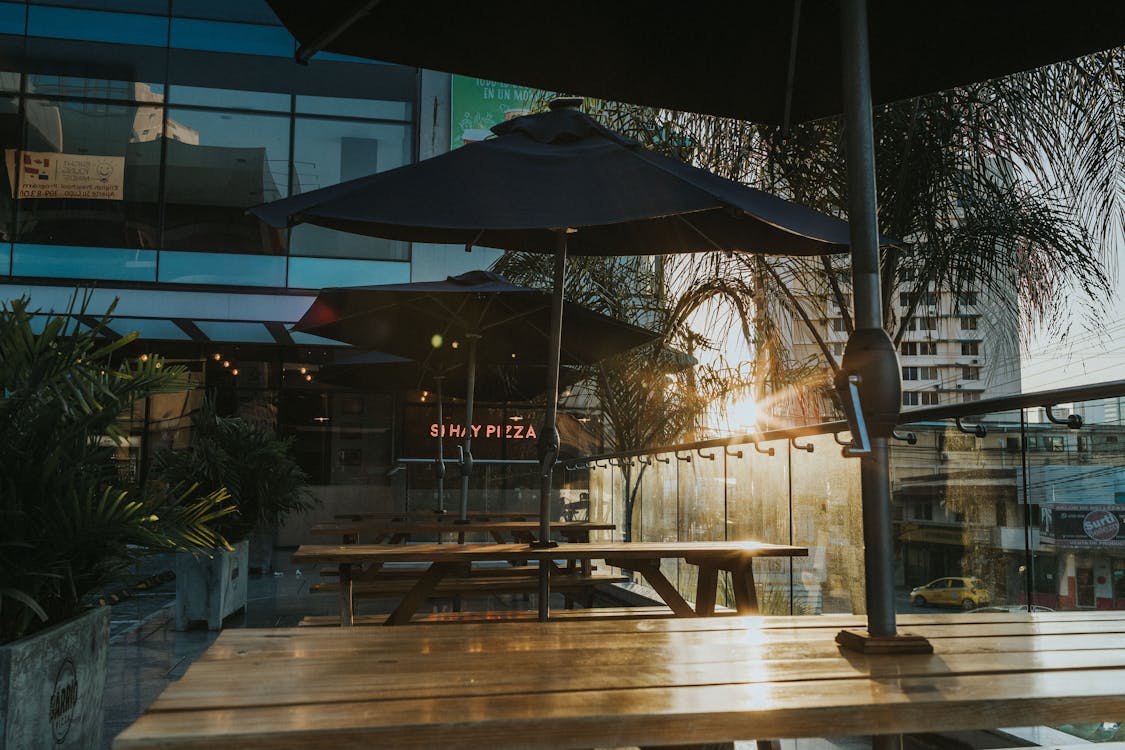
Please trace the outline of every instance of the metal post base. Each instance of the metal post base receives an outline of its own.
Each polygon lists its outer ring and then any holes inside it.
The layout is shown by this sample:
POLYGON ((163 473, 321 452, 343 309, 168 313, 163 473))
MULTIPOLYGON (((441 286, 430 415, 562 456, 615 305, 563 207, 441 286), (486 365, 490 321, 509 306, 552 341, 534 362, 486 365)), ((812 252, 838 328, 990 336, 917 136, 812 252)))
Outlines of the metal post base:
POLYGON ((870 654, 933 654, 933 647, 925 637, 901 632, 891 636, 872 636, 867 629, 840 630, 837 634, 835 640, 842 648, 859 653, 870 654))
POLYGON ((550 549, 557 548, 560 544, 552 540, 537 540, 529 544, 529 547, 533 549, 550 549))

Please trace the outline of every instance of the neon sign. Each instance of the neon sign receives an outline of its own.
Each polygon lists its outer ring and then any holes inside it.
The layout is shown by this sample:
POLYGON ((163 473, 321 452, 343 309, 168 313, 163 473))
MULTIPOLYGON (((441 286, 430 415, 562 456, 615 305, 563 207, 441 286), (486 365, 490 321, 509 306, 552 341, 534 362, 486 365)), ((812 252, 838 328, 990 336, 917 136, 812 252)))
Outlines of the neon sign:
MULTIPOLYGON (((480 437, 497 439, 532 440, 538 437, 537 433, 532 425, 515 424, 509 423, 507 424, 473 424, 471 438, 476 439, 480 437)), ((433 438, 446 437, 461 439, 465 437, 468 431, 463 425, 440 425, 436 422, 429 425, 429 436, 433 438)))

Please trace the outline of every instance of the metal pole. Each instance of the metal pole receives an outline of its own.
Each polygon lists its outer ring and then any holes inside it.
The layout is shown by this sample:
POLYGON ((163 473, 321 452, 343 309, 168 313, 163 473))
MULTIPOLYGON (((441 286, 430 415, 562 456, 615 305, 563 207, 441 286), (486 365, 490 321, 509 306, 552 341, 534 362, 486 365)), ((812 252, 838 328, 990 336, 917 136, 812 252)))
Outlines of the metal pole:
MULTIPOLYGON (((852 275, 856 329, 883 329, 876 204, 876 191, 866 8, 866 0, 843 0, 840 5, 844 124, 848 178, 848 215, 851 235, 852 275)), ((877 434, 871 436, 871 453, 861 459, 861 476, 869 634, 878 637, 892 637, 896 635, 892 568, 888 436, 877 434)), ((893 350, 880 356, 894 356, 893 350)))
POLYGON ((443 387, 444 375, 435 375, 437 397, 438 447, 436 462, 436 469, 438 489, 439 507, 437 512, 442 514, 446 513, 445 504, 444 477, 445 477, 444 444, 443 440, 444 430, 443 401, 443 387))
MULTIPOLYGON (((554 259, 554 275, 551 305, 547 376, 547 406, 542 429, 539 438, 539 456, 541 463, 541 479, 539 513, 540 517, 538 540, 535 546, 547 548, 557 546, 551 540, 550 515, 553 469, 560 450, 560 437, 556 426, 564 292, 566 266, 567 236, 566 229, 557 231, 554 259)), ((550 582, 549 578, 551 566, 548 561, 540 561, 538 611, 540 621, 547 621, 549 610, 550 582)))
POLYGON ((465 433, 462 442, 463 450, 461 470, 460 515, 459 521, 467 523, 468 515, 468 506, 469 484, 473 463, 471 452, 471 445, 473 429, 473 413, 475 397, 475 385, 477 362, 477 346, 481 335, 474 333, 466 334, 469 351, 467 369, 465 433))

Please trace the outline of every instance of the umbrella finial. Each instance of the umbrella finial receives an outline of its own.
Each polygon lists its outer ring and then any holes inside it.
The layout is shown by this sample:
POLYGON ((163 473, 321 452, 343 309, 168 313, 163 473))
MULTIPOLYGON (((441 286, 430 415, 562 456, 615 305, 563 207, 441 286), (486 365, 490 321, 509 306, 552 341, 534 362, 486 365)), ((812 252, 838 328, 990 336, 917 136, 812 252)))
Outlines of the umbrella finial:
POLYGON ((581 110, 584 103, 584 98, 575 96, 561 96, 553 99, 548 103, 548 107, 553 111, 563 109, 568 109, 581 110))

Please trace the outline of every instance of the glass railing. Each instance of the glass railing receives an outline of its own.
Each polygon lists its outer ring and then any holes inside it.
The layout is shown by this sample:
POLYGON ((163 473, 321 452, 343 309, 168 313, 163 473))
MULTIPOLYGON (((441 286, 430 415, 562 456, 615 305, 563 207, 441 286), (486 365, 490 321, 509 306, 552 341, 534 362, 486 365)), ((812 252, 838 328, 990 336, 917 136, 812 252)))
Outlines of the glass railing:
MULTIPOLYGON (((1125 381, 904 412, 899 440, 891 441, 891 476, 896 610, 901 613, 992 608, 1071 610, 1125 609, 1125 381)), ((808 557, 764 559, 756 563, 755 574, 763 612, 780 614, 865 613, 861 497, 858 460, 843 457, 837 439, 848 439, 844 422, 671 446, 648 452, 594 456, 565 464, 564 487, 588 487, 590 519, 616 524, 612 538, 658 541, 693 540, 754 540, 808 547, 808 557)), ((694 593, 691 565, 664 571, 688 598, 694 593)))

